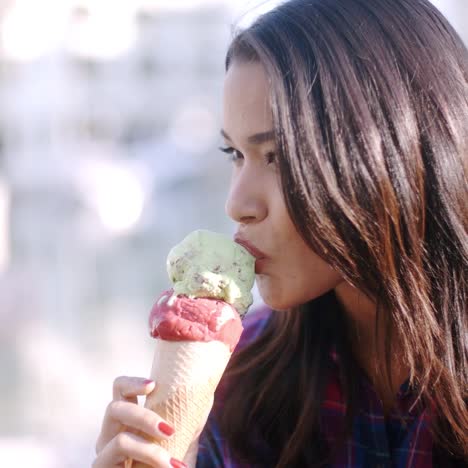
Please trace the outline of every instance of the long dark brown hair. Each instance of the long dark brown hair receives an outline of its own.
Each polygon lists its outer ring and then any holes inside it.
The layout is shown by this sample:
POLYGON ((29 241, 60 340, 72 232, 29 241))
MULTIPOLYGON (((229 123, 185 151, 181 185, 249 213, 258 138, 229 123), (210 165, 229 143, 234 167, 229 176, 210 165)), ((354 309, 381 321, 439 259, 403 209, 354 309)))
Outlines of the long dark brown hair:
MULTIPOLYGON (((467 296, 468 244, 467 239, 468 125, 468 52, 458 35, 435 7, 426 0, 291 0, 258 18, 252 26, 235 34, 227 53, 226 70, 235 61, 257 61, 264 66, 270 81, 272 110, 276 132, 282 189, 289 213, 300 235, 319 256, 341 273, 345 280, 377 301, 377 320, 385 331, 375 338, 385 343, 385 353, 378 358, 389 383, 392 336, 401 337, 402 355, 421 402, 433 410, 432 429, 436 444, 446 453, 468 460, 468 351, 467 296)), ((273 451, 276 468, 304 467, 326 461, 328 448, 320 442, 319 412, 327 374, 328 358, 332 342, 345 361, 341 376, 347 403, 347 421, 343 429, 346 438, 356 408, 353 384, 356 366, 345 330, 345 317, 333 291, 290 311, 274 312, 266 329, 258 339, 233 357, 225 377, 236 382, 228 394, 221 420, 221 429, 238 457, 251 463, 260 462, 248 428, 253 427, 273 451)))

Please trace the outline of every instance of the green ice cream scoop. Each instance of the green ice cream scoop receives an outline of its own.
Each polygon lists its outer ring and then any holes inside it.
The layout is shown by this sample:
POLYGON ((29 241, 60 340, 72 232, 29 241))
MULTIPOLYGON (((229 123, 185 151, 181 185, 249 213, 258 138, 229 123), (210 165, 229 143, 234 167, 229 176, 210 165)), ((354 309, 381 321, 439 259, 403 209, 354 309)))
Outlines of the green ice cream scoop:
POLYGON ((167 271, 176 294, 183 294, 189 297, 207 297, 220 299, 233 305, 242 317, 253 302, 251 291, 255 277, 255 258, 243 247, 226 236, 206 230, 195 230, 169 252, 167 260, 167 271))

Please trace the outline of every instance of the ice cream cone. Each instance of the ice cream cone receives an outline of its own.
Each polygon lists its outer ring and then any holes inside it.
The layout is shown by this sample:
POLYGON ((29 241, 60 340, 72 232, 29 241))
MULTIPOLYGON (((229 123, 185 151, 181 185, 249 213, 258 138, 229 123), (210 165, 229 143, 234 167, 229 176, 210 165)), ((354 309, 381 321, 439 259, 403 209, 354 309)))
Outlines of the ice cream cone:
MULTIPOLYGON (((200 431, 212 406, 214 393, 232 353, 227 345, 219 341, 200 342, 178 341, 168 341, 157 338, 154 356, 151 377, 157 384, 155 390, 146 398, 145 407, 154 411, 175 428, 175 433, 170 440, 163 440, 157 442, 169 452, 172 457, 183 460, 191 443, 200 431)), ((138 468, 149 468, 146 464, 134 462, 125 467, 138 468)))
MULTIPOLYGON (((243 329, 241 319, 252 302, 252 291, 255 275, 255 258, 244 247, 222 235, 203 230, 197 230, 190 234, 169 252, 166 266, 173 288, 161 294, 151 311, 148 322, 150 334, 156 341, 151 377, 156 383, 155 390, 146 398, 145 407, 157 413, 175 429, 174 435, 168 440, 154 440, 168 451, 172 457, 183 461, 189 448, 196 440, 202 430, 212 406, 216 387, 240 338, 243 329)), ((149 468, 144 463, 128 461, 124 468, 149 468)))

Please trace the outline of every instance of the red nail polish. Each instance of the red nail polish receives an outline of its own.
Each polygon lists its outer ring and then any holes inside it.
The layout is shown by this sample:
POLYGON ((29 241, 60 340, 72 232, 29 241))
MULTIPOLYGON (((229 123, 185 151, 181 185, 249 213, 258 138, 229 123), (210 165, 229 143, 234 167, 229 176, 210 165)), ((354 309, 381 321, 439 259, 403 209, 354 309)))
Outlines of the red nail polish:
POLYGON ((168 436, 170 436, 176 431, 171 426, 166 423, 162 421, 158 424, 158 427, 159 431, 168 436))
POLYGON ((188 468, 186 464, 176 459, 172 458, 171 457, 170 463, 173 468, 188 468))
POLYGON ((145 385, 149 385, 153 383, 154 383, 154 381, 150 379, 147 379, 143 381, 144 386, 145 385))

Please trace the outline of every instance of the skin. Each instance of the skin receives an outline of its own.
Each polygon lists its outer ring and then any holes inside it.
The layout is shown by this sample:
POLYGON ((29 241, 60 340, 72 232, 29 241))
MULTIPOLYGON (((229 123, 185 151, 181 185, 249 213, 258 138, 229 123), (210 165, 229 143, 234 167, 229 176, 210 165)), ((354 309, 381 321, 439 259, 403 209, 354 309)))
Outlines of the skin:
MULTIPOLYGON (((395 385, 390 388, 381 380, 375 357, 380 350, 374 339, 376 319, 376 306, 374 302, 347 282, 305 244, 295 228, 288 214, 282 193, 274 160, 274 139, 254 144, 249 139, 252 135, 271 131, 273 126, 269 101, 269 84, 262 66, 257 63, 242 63, 234 62, 225 76, 223 132, 233 160, 232 179, 225 212, 238 224, 238 233, 266 255, 256 279, 260 294, 265 303, 276 310, 285 310, 313 299, 333 289, 350 320, 351 326, 350 334, 356 359, 373 382, 387 413, 392 406, 397 389, 406 378, 407 372, 396 360, 392 375, 395 385)), ((112 402, 108 405, 96 445, 97 456, 92 468, 123 468, 126 459, 131 458, 156 468, 170 468, 171 455, 156 443, 149 442, 141 433, 156 441, 167 437, 156 428, 163 419, 152 411, 138 405, 137 396, 145 396, 155 389, 155 383, 146 383, 144 378, 120 376, 114 381, 112 402)), ((190 468, 195 467, 198 444, 197 434, 184 461, 190 468)))
POLYGON ((272 114, 269 97, 269 82, 261 63, 233 61, 225 77, 223 117, 224 123, 222 132, 233 163, 231 186, 226 206, 227 213, 238 225, 238 231, 242 236, 265 253, 268 259, 262 261, 262 271, 256 278, 260 294, 265 303, 276 310, 284 310, 311 300, 333 289, 350 320, 350 336, 355 356, 360 365, 373 382, 384 406, 384 410, 387 414, 393 405, 396 392, 409 374, 396 358, 391 372, 394 385, 389 386, 382 379, 376 356, 383 351, 381 344, 375 342, 376 304, 371 299, 345 281, 342 276, 311 250, 302 239, 289 216, 282 192, 274 157, 275 147, 273 139, 255 143, 251 141, 253 135, 269 133, 273 130, 272 114))
POLYGON ((232 155, 233 166, 230 190, 226 204, 226 212, 238 225, 238 232, 265 253, 268 258, 263 262, 261 274, 257 274, 256 279, 260 294, 265 303, 277 310, 284 310, 319 296, 343 283, 341 275, 335 271, 309 248, 298 234, 288 214, 279 182, 279 176, 274 159, 271 155, 275 150, 274 139, 258 144, 248 143, 248 137, 255 134, 271 131, 273 126, 268 94, 268 83, 262 66, 257 63, 234 63, 228 71, 225 80, 224 95, 223 134, 230 137, 226 139, 226 146, 236 150, 232 155))
MULTIPOLYGON (((157 384, 140 377, 134 377, 120 376, 115 379, 113 385, 113 399, 107 407, 103 421, 101 430, 96 443, 96 452, 97 456, 93 463, 92 468, 124 468, 125 460, 130 459, 136 460, 155 468, 171 468, 171 455, 159 445, 148 441, 142 434, 151 439, 157 441, 169 438, 157 428, 159 423, 164 420, 155 412, 138 405, 137 396, 145 396, 153 391, 157 391, 157 384)), ((198 448, 198 437, 205 423, 204 421, 194 439, 184 460, 187 466, 191 468, 195 467, 198 448)))

